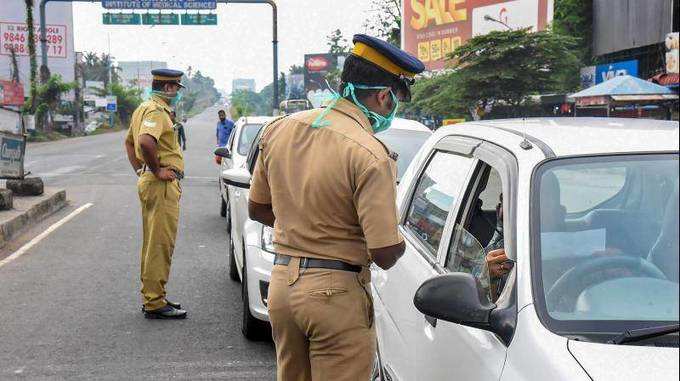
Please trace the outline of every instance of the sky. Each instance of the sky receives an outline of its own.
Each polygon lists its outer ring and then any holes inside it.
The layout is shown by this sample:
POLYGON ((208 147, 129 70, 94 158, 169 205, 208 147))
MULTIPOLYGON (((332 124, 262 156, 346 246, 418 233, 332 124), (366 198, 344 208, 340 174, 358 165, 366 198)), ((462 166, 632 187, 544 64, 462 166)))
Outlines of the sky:
MULTIPOLYGON (((167 61, 169 67, 185 70, 189 65, 214 79, 218 89, 230 90, 232 78, 255 78, 258 90, 271 82, 273 77, 272 62, 272 17, 271 6, 264 4, 218 4, 218 26, 136 26, 102 25, 102 13, 107 11, 97 3, 73 3, 75 50, 86 52, 108 52, 110 43, 110 54, 120 61, 151 60, 167 61)), ((279 12, 279 72, 286 72, 292 64, 302 65, 304 54, 327 52, 326 35, 339 28, 350 42, 352 34, 364 32, 363 24, 372 14, 369 0, 277 0, 279 12)))

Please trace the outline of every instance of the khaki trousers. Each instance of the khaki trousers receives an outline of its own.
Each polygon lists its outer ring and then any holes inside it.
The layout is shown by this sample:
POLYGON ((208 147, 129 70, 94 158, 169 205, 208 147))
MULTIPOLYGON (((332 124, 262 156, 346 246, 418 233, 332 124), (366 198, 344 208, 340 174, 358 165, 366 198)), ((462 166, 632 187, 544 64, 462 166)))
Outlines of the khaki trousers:
POLYGON ((144 172, 138 180, 138 191, 141 204, 143 225, 143 243, 141 251, 141 280, 142 286, 141 291, 145 309, 152 310, 164 307, 166 303, 166 291, 165 286, 169 277, 172 255, 174 250, 179 218, 179 202, 181 194, 181 189, 178 181, 167 182, 158 180, 151 172, 144 172))
POLYGON ((299 259, 293 258, 288 266, 274 265, 269 291, 268 305, 277 357, 277 381, 362 381, 370 379, 374 363, 376 339, 373 321, 373 306, 370 291, 370 273, 367 268, 360 274, 347 271, 299 268, 299 259))

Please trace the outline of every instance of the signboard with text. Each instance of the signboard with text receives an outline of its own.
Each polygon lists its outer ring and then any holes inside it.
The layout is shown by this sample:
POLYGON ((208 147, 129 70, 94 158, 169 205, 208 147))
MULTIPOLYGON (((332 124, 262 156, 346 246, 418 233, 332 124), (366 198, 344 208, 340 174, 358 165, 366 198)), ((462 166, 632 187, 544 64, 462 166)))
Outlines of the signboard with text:
MULTIPOLYGON (((10 56, 12 48, 17 56, 28 56, 28 29, 26 23, 12 23, 0 22, 0 54, 10 56)), ((64 25, 47 25, 47 41, 48 57, 53 57, 66 58, 67 54, 67 27, 64 25)), ((40 26, 35 24, 35 42, 37 46, 40 45, 40 26)))
POLYGON ((214 14, 187 13, 181 15, 181 25, 217 25, 217 16, 218 15, 214 14))
POLYGON ((137 25, 141 24, 141 15, 133 13, 102 13, 103 21, 103 25, 137 25))
POLYGON ((169 13, 163 14, 159 13, 153 14, 148 13, 142 15, 142 24, 147 25, 179 25, 179 16, 176 14, 167 14, 169 13))
POLYGON ((596 66, 595 75, 595 84, 599 84, 608 80, 615 78, 616 76, 629 75, 636 77, 638 76, 638 60, 631 60, 627 61, 622 61, 599 65, 596 66))
POLYGON ((425 63, 427 70, 440 70, 446 67, 447 57, 452 51, 474 36, 502 30, 530 27, 534 30, 544 30, 553 19, 553 0, 516 0, 512 1, 494 0, 405 0, 403 4, 402 35, 402 48, 416 56, 425 63))
POLYGON ((23 178, 24 173, 25 138, 20 135, 16 135, 4 132, 0 132, 0 178, 4 179, 23 178))
POLYGON ((216 9, 216 0, 102 0, 102 6, 107 9, 190 9, 197 10, 216 9))

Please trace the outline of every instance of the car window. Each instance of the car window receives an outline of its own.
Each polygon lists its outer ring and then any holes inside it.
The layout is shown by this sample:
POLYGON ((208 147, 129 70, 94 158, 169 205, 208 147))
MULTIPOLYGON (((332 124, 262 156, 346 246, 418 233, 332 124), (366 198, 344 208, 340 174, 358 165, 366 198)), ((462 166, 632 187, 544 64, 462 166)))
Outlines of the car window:
POLYGON ((234 142, 237 129, 237 126, 234 126, 231 131, 229 136, 227 145, 231 153, 232 151, 233 153, 234 142))
POLYGON ((237 152, 241 155, 247 155, 253 142, 258 134, 263 125, 261 124, 247 124, 242 127, 239 139, 238 147, 237 152))
POLYGON ((601 168, 591 168, 579 169, 567 168, 556 170, 554 173, 558 180, 561 188, 565 191, 565 197, 562 201, 567 213, 580 213, 588 211, 594 208, 616 196, 622 189, 625 183, 626 177, 626 167, 620 166, 621 167, 601 168), (581 194, 572 191, 580 189, 590 184, 596 185, 586 194, 581 194))
MULTIPOLYGON (((473 179, 480 178, 476 189, 471 190, 467 200, 463 201, 465 205, 469 205, 468 212, 457 221, 456 228, 452 233, 452 237, 447 256, 445 266, 449 271, 469 273, 476 277, 489 292, 491 281, 485 258, 489 251, 500 249, 504 249, 503 222, 500 216, 501 208, 505 207, 502 203, 502 181, 499 173, 495 168, 484 164, 473 179)), ((489 295, 489 299, 494 299, 494 295, 489 295)))
POLYGON ((436 152, 422 174, 417 185, 411 201, 405 223, 406 228, 412 232, 423 244, 434 257, 439 247, 446 221, 450 212, 459 201, 463 186, 466 180, 468 172, 474 161, 473 159, 445 152, 436 152))
POLYGON ((398 172, 397 175, 397 181, 400 181, 404 173, 419 150, 424 143, 431 135, 431 133, 422 131, 406 130, 393 128, 375 135, 380 140, 388 147, 398 154, 397 165, 398 172))
POLYGON ((533 196, 538 208, 533 219, 536 245, 532 249, 537 253, 539 273, 535 277, 543 294, 538 297, 545 314, 557 321, 569 321, 578 326, 577 330, 589 331, 594 328, 588 321, 677 321, 679 316, 678 291, 678 155, 649 154, 605 157, 593 157, 556 160, 545 165, 536 174, 533 196), (610 197, 622 183, 626 183, 620 207, 598 206, 584 215, 569 212, 578 209, 572 205, 582 205, 582 200, 592 200, 593 205, 605 197, 610 197), (593 181, 592 173, 609 174, 593 181), (626 174, 622 180, 618 174, 626 174))

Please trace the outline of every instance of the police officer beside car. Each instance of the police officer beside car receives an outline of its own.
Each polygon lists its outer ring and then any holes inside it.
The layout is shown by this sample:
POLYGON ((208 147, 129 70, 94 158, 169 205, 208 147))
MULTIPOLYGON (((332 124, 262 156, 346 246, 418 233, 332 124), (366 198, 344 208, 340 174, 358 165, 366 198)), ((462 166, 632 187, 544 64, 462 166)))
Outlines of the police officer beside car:
POLYGON ((141 277, 143 301, 142 311, 147 319, 184 319, 187 314, 178 303, 170 302, 165 295, 178 226, 181 189, 179 181, 183 178, 184 164, 183 155, 171 117, 173 107, 181 97, 180 89, 184 87, 180 81, 183 75, 181 71, 166 69, 152 70, 153 77, 151 98, 140 105, 132 115, 129 130, 125 140, 125 147, 129 162, 139 177, 137 184, 142 211, 143 229, 143 239, 141 253, 141 277))
POLYGON ((396 207, 396 162, 389 149, 372 135, 388 129, 400 102, 410 100, 410 88, 416 75, 424 70, 424 64, 409 54, 381 40, 364 35, 355 35, 353 52, 345 62, 339 92, 326 108, 300 112, 272 121, 263 133, 250 191, 249 212, 251 218, 274 228, 276 256, 268 296, 268 307, 276 347, 278 380, 368 380, 372 371, 376 347, 369 265, 373 262, 383 269, 391 268, 403 254, 405 246, 398 229, 398 213, 396 207))

